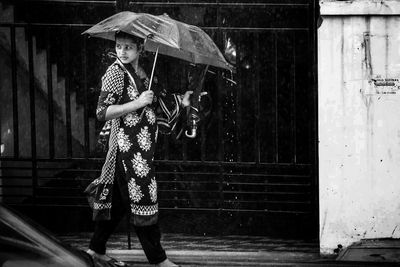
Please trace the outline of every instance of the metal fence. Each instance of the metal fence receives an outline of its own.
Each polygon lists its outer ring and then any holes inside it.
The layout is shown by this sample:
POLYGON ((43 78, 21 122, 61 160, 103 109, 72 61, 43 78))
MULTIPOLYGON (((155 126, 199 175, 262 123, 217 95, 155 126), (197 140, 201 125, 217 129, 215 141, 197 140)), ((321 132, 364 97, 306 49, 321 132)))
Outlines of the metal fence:
MULTIPOLYGON (((202 123, 199 136, 193 140, 185 139, 175 140, 170 136, 161 137, 156 154, 156 170, 159 183, 159 196, 161 208, 172 212, 183 211, 246 213, 272 216, 276 214, 303 215, 316 221, 317 208, 316 137, 315 10, 314 1, 292 1, 276 3, 255 2, 251 3, 151 2, 130 2, 130 9, 136 12, 167 13, 172 17, 201 26, 227 54, 238 71, 231 76, 238 84, 231 83, 222 77, 232 75, 213 68, 206 78, 205 89, 209 92, 212 109, 211 115, 202 123)), ((22 206, 62 206, 87 208, 83 190, 88 183, 99 174, 102 162, 95 150, 96 136, 101 126, 94 117, 101 76, 110 62, 106 56, 111 47, 107 41, 90 39, 79 34, 99 20, 113 13, 114 1, 35 1, 29 5, 16 4, 14 21, 0 24, 3 39, 2 46, 4 76, 1 95, 2 103, 0 121, 1 142, 4 146, 0 163, 0 199, 5 203, 22 206), (48 18, 38 15, 45 4, 55 13, 48 18), (57 13, 70 11, 75 15, 60 18, 57 13), (78 15, 80 23, 73 23, 78 15)), ((157 67, 160 80, 176 92, 184 91, 187 84, 185 77, 188 67, 175 59, 161 58, 157 67)), ((151 62, 153 56, 149 55, 146 61, 151 62)))

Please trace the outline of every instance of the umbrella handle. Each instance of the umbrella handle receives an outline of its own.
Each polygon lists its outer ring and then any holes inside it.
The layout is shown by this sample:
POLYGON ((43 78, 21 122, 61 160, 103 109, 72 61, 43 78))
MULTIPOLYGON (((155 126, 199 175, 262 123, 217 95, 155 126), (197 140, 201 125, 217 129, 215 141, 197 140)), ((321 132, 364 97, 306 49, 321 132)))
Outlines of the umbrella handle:
MULTIPOLYGON (((152 83, 154 74, 155 67, 158 55, 159 46, 158 48, 157 46, 157 48, 154 61, 153 64, 151 75, 150 82, 149 81, 149 86, 148 90, 152 89, 151 88, 152 83)), ((144 107, 143 109, 140 116, 140 120, 142 119, 145 109, 144 107)))
POLYGON ((190 130, 192 130, 192 132, 190 135, 189 133, 186 129, 185 134, 188 138, 195 138, 197 134, 197 132, 196 134, 197 130, 198 129, 194 128, 190 130))
MULTIPOLYGON (((198 122, 197 120, 193 120, 192 123, 192 125, 190 125, 191 129, 190 127, 191 132, 190 134, 188 130, 185 131, 185 135, 189 138, 195 138, 197 135, 197 126, 198 128, 197 122, 198 122)), ((197 116, 196 117, 197 119, 197 116)))
POLYGON ((158 55, 159 47, 158 45, 156 52, 153 64, 151 75, 149 85, 148 91, 149 89, 150 91, 152 83, 154 74, 155 67, 158 55))

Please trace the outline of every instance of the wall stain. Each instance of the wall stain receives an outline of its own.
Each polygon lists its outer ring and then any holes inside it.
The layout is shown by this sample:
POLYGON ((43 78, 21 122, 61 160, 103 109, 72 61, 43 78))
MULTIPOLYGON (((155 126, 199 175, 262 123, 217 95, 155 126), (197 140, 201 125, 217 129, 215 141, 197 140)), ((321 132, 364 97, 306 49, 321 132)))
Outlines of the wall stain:
POLYGON ((367 143, 367 160, 366 165, 369 169, 370 181, 373 181, 372 177, 373 171, 372 167, 373 151, 373 139, 374 131, 373 127, 374 123, 374 117, 373 108, 374 104, 373 97, 375 88, 373 86, 373 69, 371 55, 371 41, 370 37, 371 37, 369 29, 370 29, 370 21, 371 20, 367 19, 367 31, 363 33, 363 40, 364 56, 363 73, 364 71, 363 87, 361 91, 363 100, 367 110, 367 127, 366 131, 367 143))
POLYGON ((327 217, 327 212, 329 211, 325 210, 324 214, 323 221, 320 233, 320 240, 322 240, 322 236, 323 236, 326 223, 327 217))
POLYGON ((392 232, 391 236, 393 239, 393 236, 397 228, 397 225, 396 225, 392 232))

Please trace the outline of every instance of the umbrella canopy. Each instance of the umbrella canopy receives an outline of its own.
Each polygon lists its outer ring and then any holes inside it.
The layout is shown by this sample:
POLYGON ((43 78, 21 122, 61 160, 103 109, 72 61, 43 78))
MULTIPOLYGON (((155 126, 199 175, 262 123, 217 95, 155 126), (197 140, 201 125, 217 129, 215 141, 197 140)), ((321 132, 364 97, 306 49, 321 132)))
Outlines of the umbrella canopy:
POLYGON ((196 64, 204 64, 231 70, 234 68, 227 62, 218 48, 211 38, 202 30, 198 27, 175 20, 166 15, 157 16, 146 13, 136 13, 128 11, 124 11, 116 14, 100 22, 82 33, 95 37, 98 37, 111 40, 115 40, 115 32, 122 31, 145 39, 145 50, 162 54, 178 58, 196 64))
POLYGON ((149 40, 145 44, 145 50, 156 52, 158 48, 159 53, 170 56, 182 59, 195 64, 202 64, 209 65, 230 70, 234 67, 228 63, 219 49, 210 36, 197 26, 187 24, 173 19, 166 15, 161 15, 156 17, 163 23, 171 25, 170 40, 174 43, 176 43, 178 47, 173 46, 169 46, 162 44, 153 42, 149 40))
POLYGON ((83 32, 82 34, 88 34, 93 37, 97 37, 110 40, 115 41, 115 33, 120 31, 128 33, 144 39, 151 39, 153 42, 164 45, 178 48, 178 44, 173 40, 177 39, 171 38, 171 33, 170 35, 172 25, 159 19, 155 16, 147 13, 136 13, 128 11, 123 11, 107 18, 83 32))

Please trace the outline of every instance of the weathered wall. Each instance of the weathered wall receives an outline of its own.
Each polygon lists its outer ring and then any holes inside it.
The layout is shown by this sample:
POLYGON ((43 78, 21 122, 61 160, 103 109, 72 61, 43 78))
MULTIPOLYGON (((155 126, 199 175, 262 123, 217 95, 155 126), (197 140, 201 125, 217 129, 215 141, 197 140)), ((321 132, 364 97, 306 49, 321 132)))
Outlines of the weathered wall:
POLYGON ((320 1, 323 22, 318 31, 319 123, 320 231, 320 245, 321 253, 332 253, 339 243, 345 246, 364 238, 400 237, 400 115, 400 52, 400 3, 396 1, 362 1, 352 2, 320 1))

